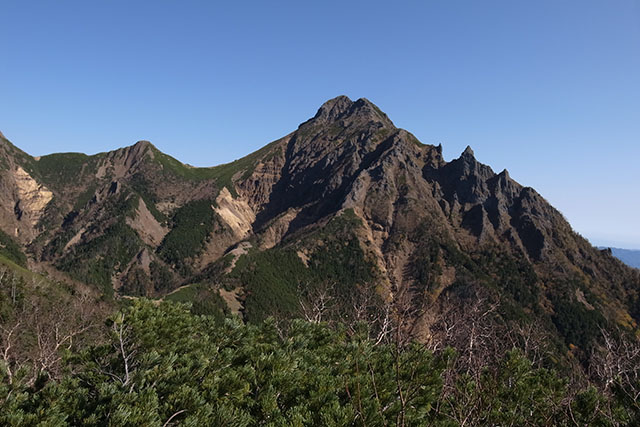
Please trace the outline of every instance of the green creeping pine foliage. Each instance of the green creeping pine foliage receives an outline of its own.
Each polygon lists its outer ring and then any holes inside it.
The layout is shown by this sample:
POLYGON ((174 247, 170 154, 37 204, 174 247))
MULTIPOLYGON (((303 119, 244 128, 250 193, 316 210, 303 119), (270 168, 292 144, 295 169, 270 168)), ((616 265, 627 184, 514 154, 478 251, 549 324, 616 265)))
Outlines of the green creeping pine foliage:
POLYGON ((590 351, 599 335, 601 326, 605 325, 605 319, 599 312, 587 309, 582 303, 576 302, 561 298, 557 298, 553 301, 555 314, 553 315, 552 319, 558 330, 565 339, 567 343, 575 345, 584 350, 590 351))
POLYGON ((207 237, 213 232, 214 226, 215 214, 211 206, 213 202, 210 200, 200 200, 187 203, 175 212, 171 221, 173 225, 170 232, 166 235, 159 249, 159 255, 168 263, 175 266, 183 275, 188 275, 191 271, 189 264, 185 262, 186 259, 196 256, 204 247, 207 237))
POLYGON ((138 266, 133 266, 128 272, 123 282, 123 286, 119 289, 119 292, 125 295, 134 296, 145 296, 149 294, 152 286, 151 285, 149 277, 143 269, 138 266))
POLYGON ((539 297, 538 278, 531 264, 527 261, 523 259, 517 259, 512 255, 496 249, 486 249, 480 253, 475 261, 484 271, 488 273, 503 290, 507 291, 520 306, 535 308, 538 303, 539 297))
POLYGON ((378 346, 361 336, 347 337, 343 332, 331 330, 325 326, 296 321, 291 324, 284 338, 271 320, 258 325, 247 325, 228 319, 220 324, 209 317, 193 315, 181 304, 162 303, 158 306, 146 301, 137 301, 129 308, 113 316, 109 324, 111 335, 107 342, 70 355, 68 362, 73 374, 31 390, 3 382, 0 391, 0 425, 74 425, 163 426, 169 419, 181 425, 285 426, 324 425, 338 426, 395 424, 402 411, 408 426, 437 421, 436 403, 442 389, 441 375, 446 365, 446 359, 435 357, 422 347, 411 347, 404 352, 397 370, 393 369, 394 357, 390 347, 378 346), (404 409, 397 398, 398 386, 407 391, 404 409))
POLYGON ((299 297, 297 291, 300 283, 303 283, 311 278, 311 274, 293 249, 274 248, 266 251, 251 251, 239 258, 229 278, 239 280, 245 287, 247 294, 244 307, 247 320, 251 322, 259 322, 271 315, 277 314, 289 317, 297 315, 299 308, 299 297))
POLYGON ((155 260, 150 263, 148 275, 140 266, 134 266, 130 268, 123 280, 123 285, 119 290, 119 294, 131 296, 154 296, 167 293, 174 289, 179 285, 179 281, 175 274, 169 270, 169 268, 161 262, 155 260))
POLYGON ((169 268, 160 262, 155 260, 150 263, 150 278, 156 293, 161 294, 166 293, 176 287, 177 280, 174 274, 169 269, 169 268))
POLYGON ((248 293, 245 302, 245 318, 251 322, 259 322, 272 315, 276 315, 288 317, 298 315, 300 307, 300 290, 313 284, 322 283, 332 286, 334 292, 345 298, 359 286, 370 282, 374 279, 375 267, 366 257, 353 230, 362 224, 352 211, 345 211, 342 215, 333 219, 322 229, 310 235, 304 244, 309 246, 320 239, 324 244, 313 249, 306 266, 297 254, 297 248, 277 246, 265 251, 252 250, 238 259, 234 268, 227 280, 240 282, 248 293))
POLYGON ((272 319, 256 324, 243 324, 236 318, 219 319, 190 313, 188 305, 166 302, 160 304, 140 299, 110 317, 106 325, 106 337, 102 342, 67 352, 62 374, 29 385, 16 374, 10 382, 6 365, 0 361, 0 425, 13 426, 49 425, 62 426, 164 426, 168 425, 273 426, 405 426, 508 425, 537 426, 560 425, 631 425, 638 420, 638 409, 615 395, 605 396, 592 387, 574 392, 553 370, 536 368, 518 351, 509 351, 498 365, 487 367, 476 376, 453 371, 455 354, 448 350, 436 354, 417 343, 402 347, 389 343, 374 343, 364 323, 348 335, 343 328, 294 320, 283 331, 272 319))
POLYGON ((11 237, 0 230, 0 256, 1 256, 9 260, 22 267, 26 267, 26 262, 27 260, 25 255, 20 248, 20 247, 11 237))
POLYGON ((365 258, 365 254, 354 231, 362 226, 361 220, 355 214, 352 209, 347 209, 339 216, 333 219, 316 235, 309 236, 308 240, 321 239, 325 244, 315 249, 310 256, 309 267, 314 275, 317 282, 328 281, 336 286, 338 292, 345 295, 355 290, 354 285, 368 283, 372 281, 376 272, 374 264, 365 258))
POLYGON ((66 256, 56 263, 56 267, 67 272, 76 279, 90 284, 96 285, 107 295, 113 295, 113 288, 111 282, 112 271, 121 271, 127 264, 139 251, 142 245, 135 231, 122 222, 117 222, 105 230, 103 234, 81 246, 74 246, 66 256))
POLYGON ((230 314, 229 309, 217 290, 213 289, 208 286, 203 284, 196 283, 194 284, 186 285, 167 295, 162 300, 180 303, 187 303, 191 305, 191 313, 201 315, 209 315, 214 317, 220 321, 226 316, 230 314))

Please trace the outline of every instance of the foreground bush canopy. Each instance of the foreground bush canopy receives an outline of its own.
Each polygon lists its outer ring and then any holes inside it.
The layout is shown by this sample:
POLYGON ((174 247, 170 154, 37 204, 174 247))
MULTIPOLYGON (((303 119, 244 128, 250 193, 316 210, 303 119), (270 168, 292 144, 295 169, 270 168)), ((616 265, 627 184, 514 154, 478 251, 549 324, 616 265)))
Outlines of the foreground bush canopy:
POLYGON ((163 426, 167 425, 282 426, 323 425, 329 426, 444 425, 609 425, 637 423, 637 409, 622 397, 606 396, 592 387, 572 391, 567 381, 551 370, 535 367, 518 350, 508 351, 498 365, 485 367, 479 376, 454 371, 456 354, 450 349, 434 353, 420 344, 375 343, 365 325, 348 334, 344 328, 298 320, 280 324, 270 319, 256 325, 244 324, 236 319, 216 320, 212 317, 193 315, 185 305, 141 300, 112 316, 107 323, 108 337, 99 343, 66 352, 61 373, 56 379, 43 375, 32 383, 22 380, 21 370, 8 377, 6 360, 0 363, 0 425, 72 425, 163 426))

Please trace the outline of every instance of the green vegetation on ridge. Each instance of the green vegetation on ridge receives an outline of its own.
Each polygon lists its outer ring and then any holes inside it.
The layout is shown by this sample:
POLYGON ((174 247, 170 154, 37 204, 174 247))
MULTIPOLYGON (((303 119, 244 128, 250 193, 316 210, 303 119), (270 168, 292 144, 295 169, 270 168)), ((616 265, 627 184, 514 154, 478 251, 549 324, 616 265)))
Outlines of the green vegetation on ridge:
POLYGON ((112 277, 114 273, 123 272, 130 260, 141 250, 142 243, 134 230, 122 222, 116 222, 104 231, 97 237, 80 246, 73 246, 65 256, 56 262, 56 267, 69 273, 71 277, 89 284, 97 285, 107 296, 113 295, 112 277))
POLYGON ((211 200, 198 200, 190 202, 176 210, 171 220, 171 230, 165 237, 158 251, 159 255, 168 263, 175 266, 181 274, 186 275, 192 273, 187 261, 198 255, 204 247, 207 238, 213 232, 216 219, 216 215, 213 209, 211 200))
POLYGON ((287 317, 299 315, 301 291, 313 286, 329 286, 339 295, 346 297, 360 286, 369 285, 373 280, 375 273, 375 267, 366 257, 354 232, 362 224, 352 211, 345 211, 339 216, 332 219, 322 228, 312 233, 298 244, 289 246, 286 243, 264 251, 251 250, 237 260, 234 270, 225 280, 233 284, 240 283, 246 290, 245 313, 246 319, 253 322, 262 320, 272 315, 287 317), (307 266, 302 260, 297 251, 309 251, 307 266))
POLYGON ((27 260, 25 255, 22 251, 19 245, 9 236, 0 229, 0 255, 22 267, 26 267, 26 262, 27 260))
POLYGON ((62 191, 69 186, 75 187, 82 183, 82 177, 88 174, 94 174, 97 163, 105 155, 102 153, 90 156, 82 153, 56 153, 39 157, 38 160, 33 159, 26 165, 25 169, 37 180, 41 182, 50 188, 57 189, 62 191))
POLYGON ((277 144, 282 140, 277 140, 242 158, 229 163, 211 167, 191 167, 184 164, 172 157, 161 152, 154 147, 154 158, 158 163, 162 165, 163 169, 181 178, 198 181, 211 179, 215 180, 219 189, 226 187, 235 198, 237 195, 232 179, 237 173, 243 172, 239 179, 246 179, 254 170, 258 162, 269 160, 276 152, 277 144))

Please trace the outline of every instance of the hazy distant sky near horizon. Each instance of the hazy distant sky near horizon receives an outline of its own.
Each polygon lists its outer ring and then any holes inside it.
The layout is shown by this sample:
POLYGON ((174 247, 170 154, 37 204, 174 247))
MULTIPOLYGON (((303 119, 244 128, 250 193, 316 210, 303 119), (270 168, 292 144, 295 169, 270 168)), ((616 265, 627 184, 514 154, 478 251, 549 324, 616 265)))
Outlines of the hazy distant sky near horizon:
POLYGON ((640 1, 580 1, 544 0, 379 2, 329 1, 315 2, 107 1, 0 1, 0 132, 32 156, 63 151, 97 152, 111 150, 145 138, 183 162, 199 166, 212 166, 239 158, 292 131, 328 99, 344 93, 353 99, 365 96, 386 112, 396 125, 412 132, 424 143, 443 144, 445 159, 452 160, 471 144, 477 158, 498 172, 506 167, 521 184, 534 187, 568 218, 574 228, 595 244, 640 249, 640 30, 640 1))

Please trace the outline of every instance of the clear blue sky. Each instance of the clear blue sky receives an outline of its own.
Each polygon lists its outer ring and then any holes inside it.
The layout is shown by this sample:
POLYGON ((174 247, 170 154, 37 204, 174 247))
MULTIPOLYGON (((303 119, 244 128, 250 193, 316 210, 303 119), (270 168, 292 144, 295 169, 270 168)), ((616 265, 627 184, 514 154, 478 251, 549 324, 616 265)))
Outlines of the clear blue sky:
POLYGON ((236 159, 289 132, 313 114, 322 102, 340 94, 371 99, 398 125, 411 131, 424 143, 442 143, 447 160, 457 157, 469 143, 479 159, 499 171, 506 167, 521 184, 534 187, 568 218, 576 230, 595 243, 640 249, 640 2, 627 0, 445 1, 390 2, 356 1, 227 1, 0 1, 0 130, 15 144, 34 155, 63 151, 100 152, 146 139, 183 162, 207 167, 236 159))

